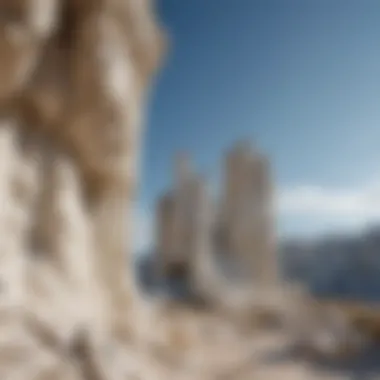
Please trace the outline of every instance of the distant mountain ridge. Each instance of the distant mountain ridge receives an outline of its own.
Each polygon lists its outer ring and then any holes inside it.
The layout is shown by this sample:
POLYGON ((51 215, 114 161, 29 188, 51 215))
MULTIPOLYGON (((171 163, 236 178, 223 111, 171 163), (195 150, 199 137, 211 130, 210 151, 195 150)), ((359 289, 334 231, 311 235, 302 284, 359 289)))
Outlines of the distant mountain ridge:
POLYGON ((282 244, 279 251, 279 255, 284 277, 289 280, 293 280, 305 283, 312 293, 322 297, 334 297, 343 299, 360 300, 371 302, 380 302, 380 226, 372 226, 360 234, 352 235, 329 236, 311 241, 292 240, 282 244))
MULTIPOLYGON (((301 282, 307 286, 312 293, 320 297, 328 297, 352 300, 361 300, 369 302, 380 302, 380 225, 371 227, 359 234, 352 234, 329 236, 311 240, 301 239, 292 239, 281 243, 279 249, 280 267, 285 280, 301 282)), ((154 252, 139 256, 136 263, 137 278, 143 291, 153 294, 165 294, 170 297, 178 299, 186 298, 189 293, 186 284, 178 279, 174 280, 169 280, 165 283, 158 283, 154 273, 155 259, 154 252)))

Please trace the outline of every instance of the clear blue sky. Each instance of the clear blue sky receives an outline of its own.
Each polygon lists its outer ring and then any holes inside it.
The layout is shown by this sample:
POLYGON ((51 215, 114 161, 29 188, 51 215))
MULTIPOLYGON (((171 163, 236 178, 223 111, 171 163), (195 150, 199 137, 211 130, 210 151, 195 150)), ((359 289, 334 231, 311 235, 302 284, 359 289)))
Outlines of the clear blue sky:
MULTIPOLYGON (((380 1, 376 0, 158 0, 158 12, 172 39, 165 66, 158 79, 151 100, 145 138, 140 203, 145 209, 151 207, 156 196, 167 186, 170 179, 173 155, 176 151, 184 149, 190 152, 200 172, 217 174, 223 150, 238 138, 248 138, 257 144, 271 159, 277 186, 281 188, 308 186, 346 191, 373 180, 380 172, 380 1)), ((289 214, 279 217, 280 228, 294 232, 301 231, 307 219, 307 230, 313 230, 314 222, 305 216, 293 216, 289 214)))

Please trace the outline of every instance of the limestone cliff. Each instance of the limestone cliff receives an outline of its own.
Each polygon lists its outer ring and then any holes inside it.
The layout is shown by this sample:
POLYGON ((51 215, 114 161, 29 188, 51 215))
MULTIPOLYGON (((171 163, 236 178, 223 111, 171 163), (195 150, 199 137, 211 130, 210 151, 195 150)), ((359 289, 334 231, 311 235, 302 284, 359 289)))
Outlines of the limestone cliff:
POLYGON ((0 129, 0 214, 1 250, 0 281, 1 287, 0 379, 18 378, 22 379, 119 378, 116 374, 102 372, 122 368, 109 360, 117 360, 118 354, 112 352, 123 333, 127 336, 128 317, 133 319, 134 301, 131 274, 125 274, 125 254, 128 250, 134 188, 136 183, 142 119, 146 94, 151 78, 159 64, 165 42, 149 0, 1 0, 0 5, 0 99, 1 112, 0 129))

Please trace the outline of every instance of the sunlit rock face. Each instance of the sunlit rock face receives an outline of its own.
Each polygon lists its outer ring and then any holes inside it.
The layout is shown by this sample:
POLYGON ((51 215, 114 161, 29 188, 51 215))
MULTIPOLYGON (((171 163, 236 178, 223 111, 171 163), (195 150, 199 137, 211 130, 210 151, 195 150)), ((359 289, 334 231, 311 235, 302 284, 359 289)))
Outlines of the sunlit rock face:
MULTIPOLYGON (((134 191, 136 183, 143 111, 148 85, 160 62, 164 40, 155 18, 151 2, 147 0, 3 0, 0 4, 0 195, 1 251, 0 282, 1 336, 10 335, 0 341, 0 378, 5 379, 20 374, 20 379, 38 378, 113 378, 107 373, 100 374, 100 368, 107 372, 107 353, 116 349, 110 344, 112 336, 120 336, 126 328, 123 324, 128 318, 128 311, 132 309, 133 295, 131 276, 125 273, 125 253, 128 249, 134 191), (11 350, 17 351, 3 366, 2 355, 11 350), (68 358, 75 358, 77 365, 70 369, 68 358)), ((117 365, 108 365, 114 371, 117 365)))
POLYGON ((212 226, 211 207, 212 203, 209 195, 206 181, 201 177, 192 171, 191 163, 186 155, 182 153, 176 157, 175 162, 174 184, 173 189, 162 196, 157 202, 156 217, 156 274, 158 279, 175 283, 177 284, 176 288, 192 288, 190 293, 197 293, 203 279, 204 258, 212 253, 212 226))
POLYGON ((227 251, 233 254, 244 268, 241 272, 246 272, 246 276, 251 278, 255 286, 272 286, 277 280, 277 264, 273 206, 273 185, 269 161, 262 153, 243 142, 235 145, 228 153, 225 158, 224 181, 221 211, 219 247, 220 251, 227 251))

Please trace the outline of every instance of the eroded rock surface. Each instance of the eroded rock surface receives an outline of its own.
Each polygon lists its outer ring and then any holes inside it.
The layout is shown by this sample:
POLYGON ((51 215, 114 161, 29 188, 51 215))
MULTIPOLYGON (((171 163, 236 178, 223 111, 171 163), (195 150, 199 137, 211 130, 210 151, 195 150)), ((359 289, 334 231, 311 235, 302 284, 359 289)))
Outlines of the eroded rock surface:
POLYGON ((133 340, 132 321, 136 308, 131 276, 126 273, 125 253, 128 247, 134 189, 136 183, 142 121, 145 99, 151 78, 159 65, 164 39, 155 18, 151 2, 146 0, 1 0, 0 7, 0 230, 1 235, 0 294, 0 379, 123 379, 120 356, 132 359, 134 355, 121 353, 128 348, 123 340, 133 340))

